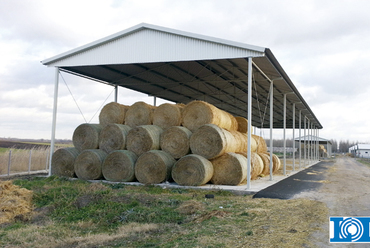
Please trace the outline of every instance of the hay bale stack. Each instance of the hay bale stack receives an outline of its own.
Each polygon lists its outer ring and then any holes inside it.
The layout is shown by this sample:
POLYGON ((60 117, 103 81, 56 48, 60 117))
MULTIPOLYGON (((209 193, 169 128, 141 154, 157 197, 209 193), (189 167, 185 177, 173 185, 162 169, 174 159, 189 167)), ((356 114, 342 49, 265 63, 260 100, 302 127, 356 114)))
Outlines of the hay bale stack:
POLYGON ((182 118, 182 125, 189 129, 189 130, 193 132, 197 129, 205 124, 214 124, 218 126, 227 130, 238 130, 238 124, 236 120, 232 115, 225 111, 221 110, 209 103, 201 101, 193 101, 186 105, 183 111, 182 118))
POLYGON ((264 165, 264 166, 263 170, 261 174, 266 176, 270 174, 270 156, 268 154, 264 153, 258 153, 258 154, 262 160, 264 165))
POLYGON ((99 137, 99 148, 101 149, 107 153, 109 153, 115 150, 124 150, 126 147, 126 137, 128 133, 131 128, 130 126, 121 124, 107 124, 101 131, 99 137))
POLYGON ((205 158, 201 156, 194 154, 190 154, 183 157, 177 161, 173 167, 172 172, 172 177, 175 182, 180 185, 187 186, 198 186, 206 184, 212 177, 213 173, 213 166, 211 162, 205 158))
POLYGON ((247 167, 248 163, 247 158, 242 155, 234 153, 227 153, 217 158, 209 161, 213 164, 214 172, 211 181, 213 184, 220 185, 238 185, 245 181, 247 177, 247 167))
POLYGON ((74 147, 81 152, 82 151, 88 149, 98 149, 99 147, 99 135, 103 127, 99 124, 93 124, 85 123, 80 125, 75 129, 75 130, 72 138, 74 147))
POLYGON ((151 125, 153 121, 153 114, 155 107, 151 105, 141 101, 135 103, 131 106, 128 109, 126 113, 125 120, 125 124, 133 128, 143 125, 151 125))
POLYGON ((273 173, 275 173, 279 170, 281 166, 281 162, 277 155, 273 154, 272 153, 273 163, 273 173))
POLYGON ((137 179, 140 183, 147 184, 158 184, 171 179, 171 174, 172 168, 176 160, 169 154, 163 151, 159 150, 151 150, 141 155, 137 160, 135 166, 135 175, 137 179))
POLYGON ((153 115, 153 125, 156 125, 164 129, 174 126, 179 126, 181 125, 182 117, 182 111, 185 105, 181 104, 176 104, 164 103, 159 106, 154 110, 153 115))
POLYGON ((260 136, 252 134, 252 137, 256 140, 257 146, 257 153, 263 153, 267 152, 267 146, 265 140, 260 136))
POLYGON ((74 177, 75 172, 74 169, 74 163, 79 154, 79 152, 76 148, 72 147, 67 147, 69 148, 63 148, 56 150, 53 154, 51 164, 51 174, 54 175, 65 177, 74 177))
POLYGON ((85 150, 79 154, 79 155, 76 159, 74 165, 74 169, 76 174, 78 178, 85 180, 94 180, 102 178, 102 165, 107 155, 105 152, 99 149, 88 149, 90 150, 85 150))
POLYGON ((125 116, 127 109, 128 111, 129 106, 128 106, 114 102, 113 102, 106 104, 102 109, 99 115, 99 122, 103 127, 108 124, 113 123, 119 124, 123 124, 125 120, 125 116))
MULTIPOLYGON (((261 158, 256 152, 252 152, 251 155, 251 180, 254 180, 258 178, 258 176, 262 174, 264 168, 264 164, 261 158)), ((244 156, 246 158, 248 157, 246 152, 242 152, 238 154, 240 154, 244 156)))
POLYGON ((130 151, 126 150, 117 150, 108 154, 103 163, 102 168, 102 173, 105 179, 116 182, 130 182, 135 180, 135 164, 137 160, 136 154, 130 151))
POLYGON ((133 152, 138 156, 142 155, 142 154, 151 150, 159 150, 160 148, 160 135, 162 134, 163 130, 163 129, 155 125, 144 125, 131 129, 128 133, 126 139, 126 146, 127 150, 129 150, 133 152))
MULTIPOLYGON (((237 145, 238 149, 234 152, 247 152, 248 150, 248 136, 246 133, 242 133, 237 131, 230 131, 230 132, 234 137, 237 143, 237 145)), ((251 136, 251 152, 256 152, 257 150, 257 143, 253 136, 251 136)))
POLYGON ((248 120, 246 118, 238 116, 239 117, 235 117, 236 120, 238 124, 238 129, 236 130, 242 133, 248 133, 248 120))
POLYGON ((190 153, 190 138, 192 134, 192 132, 186 128, 181 126, 173 126, 163 131, 160 138, 160 146, 162 150, 167 152, 176 159, 178 159, 190 153))

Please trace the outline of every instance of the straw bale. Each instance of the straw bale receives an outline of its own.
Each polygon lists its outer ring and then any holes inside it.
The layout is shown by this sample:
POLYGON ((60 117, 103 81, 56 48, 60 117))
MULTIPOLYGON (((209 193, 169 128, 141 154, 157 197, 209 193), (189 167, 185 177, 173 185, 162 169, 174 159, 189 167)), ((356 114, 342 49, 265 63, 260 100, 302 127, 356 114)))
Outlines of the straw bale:
POLYGON ((267 146, 265 140, 260 136, 252 134, 252 137, 256 140, 257 144, 257 153, 260 153, 267 152, 267 146))
POLYGON ((227 153, 217 158, 209 161, 213 164, 214 171, 213 175, 211 179, 211 183, 219 185, 238 185, 245 181, 247 177, 247 169, 248 163, 247 158, 239 154, 233 153, 227 153))
POLYGON ((190 153, 190 138, 192 134, 192 132, 186 128, 181 126, 173 126, 163 131, 160 138, 160 145, 161 149, 167 152, 171 155, 176 159, 178 159, 190 153))
POLYGON ((27 220, 31 218, 33 207, 32 202, 32 198, 33 192, 31 191, 13 184, 12 181, 0 181, 0 224, 12 222, 16 216, 21 216, 23 220, 27 220))
MULTIPOLYGON (((243 133, 236 131, 230 131, 230 132, 234 137, 236 141, 237 143, 238 141, 238 149, 234 151, 236 152, 247 152, 248 150, 248 135, 247 133, 243 133)), ((251 137, 251 152, 256 152, 257 150, 257 143, 252 134, 251 137)))
POLYGON ((213 105, 206 102, 200 101, 192 101, 186 105, 183 111, 182 118, 182 125, 189 129, 189 130, 193 132, 200 127, 205 124, 214 124, 218 126, 227 130, 238 130, 238 124, 234 116, 225 111, 219 109, 213 105))
POLYGON ((73 136, 72 138, 74 147, 81 152, 82 151, 88 149, 98 149, 99 147, 99 135, 103 127, 99 124, 93 124, 86 123, 79 125, 74 131, 73 136))
POLYGON ((181 125, 182 111, 185 105, 181 104, 176 104, 164 103, 159 106, 154 110, 153 117, 153 124, 158 126, 164 129, 168 128, 172 126, 179 126, 181 125))
POLYGON ((172 167, 176 161, 171 155, 166 152, 159 150, 151 150, 141 155, 137 160, 135 166, 135 175, 137 179, 140 183, 147 184, 158 184, 172 179, 171 175, 172 167))
POLYGON ((102 178, 102 165, 107 155, 103 150, 97 149, 90 149, 82 151, 76 159, 74 165, 75 172, 78 178, 85 180, 94 180, 102 178))
POLYGON ((163 129, 155 125, 143 125, 138 127, 137 127, 130 130, 127 135, 126 140, 127 140, 126 145, 127 150, 129 150, 133 152, 138 156, 139 156, 148 151, 153 150, 159 150, 160 148, 160 135, 162 134, 163 130, 163 129))
POLYGON ((133 128, 143 125, 151 125, 153 122, 153 113, 155 109, 155 107, 151 105, 141 101, 135 103, 129 107, 126 113, 125 120, 125 124, 133 128))
POLYGON ((268 154, 264 153, 258 153, 258 154, 262 160, 264 165, 264 166, 263 170, 261 174, 266 176, 270 174, 270 156, 268 154))
POLYGON ((103 177, 107 180, 117 182, 130 182, 135 181, 135 164, 137 160, 136 154, 130 151, 126 150, 116 150, 108 154, 103 163, 102 167, 102 171, 103 177))
MULTIPOLYGON (((264 168, 264 164, 260 156, 255 152, 251 152, 251 180, 254 180, 258 178, 258 177, 262 172, 264 168)), ((240 152, 239 154, 243 155, 246 159, 248 157, 247 154, 247 152, 240 152)))
POLYGON ((115 150, 124 150, 126 147, 126 137, 128 133, 131 128, 130 126, 121 124, 107 124, 101 131, 99 137, 99 149, 101 149, 107 153, 109 153, 115 150))
POLYGON ((108 124, 113 123, 119 124, 123 124, 125 120, 125 116, 127 109, 128 111, 129 106, 128 106, 114 102, 113 102, 106 104, 102 109, 99 115, 99 122, 103 127, 108 124))
POLYGON ((180 185, 187 186, 198 186, 206 184, 212 178, 213 174, 213 166, 211 162, 205 158, 201 156, 194 154, 190 154, 181 158, 177 161, 173 167, 172 172, 172 177, 175 182, 180 185))
POLYGON ((51 174, 54 175, 66 177, 74 177, 75 172, 74 169, 74 164, 75 160, 79 154, 79 152, 76 148, 72 147, 68 147, 66 148, 62 148, 57 150, 53 153, 51 165, 51 174))
POLYGON ((281 166, 281 162, 277 155, 273 154, 272 153, 273 163, 273 173, 275 173, 279 170, 281 166))
POLYGON ((243 117, 238 116, 236 117, 235 118, 238 124, 238 129, 236 130, 243 133, 247 133, 248 131, 248 121, 247 119, 243 117))

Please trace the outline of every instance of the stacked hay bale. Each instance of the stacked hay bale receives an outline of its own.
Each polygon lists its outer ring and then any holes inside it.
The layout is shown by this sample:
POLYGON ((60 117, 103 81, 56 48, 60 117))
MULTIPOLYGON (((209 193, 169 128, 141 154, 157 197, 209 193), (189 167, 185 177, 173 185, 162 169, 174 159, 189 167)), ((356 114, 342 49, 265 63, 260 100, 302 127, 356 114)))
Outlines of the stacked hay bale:
MULTIPOLYGON (((201 101, 192 101, 186 105, 166 103, 156 107, 143 102, 137 102, 130 106, 114 103, 110 103, 104 106, 99 116, 99 124, 82 124, 77 127, 73 135, 74 148, 70 148, 56 151, 53 158, 52 171, 61 176, 76 176, 85 180, 103 179, 120 182, 138 181, 144 184, 156 184, 168 181, 174 181, 180 185, 194 186, 203 185, 209 182, 215 184, 236 185, 245 184, 247 179, 248 125, 248 120, 242 117, 236 117, 208 103, 201 101)), ((252 134, 251 143, 251 179, 257 179, 259 175, 267 173, 269 166, 265 160, 269 159, 266 144, 262 137, 252 134)), ((274 172, 278 169, 281 161, 274 157, 274 172)))

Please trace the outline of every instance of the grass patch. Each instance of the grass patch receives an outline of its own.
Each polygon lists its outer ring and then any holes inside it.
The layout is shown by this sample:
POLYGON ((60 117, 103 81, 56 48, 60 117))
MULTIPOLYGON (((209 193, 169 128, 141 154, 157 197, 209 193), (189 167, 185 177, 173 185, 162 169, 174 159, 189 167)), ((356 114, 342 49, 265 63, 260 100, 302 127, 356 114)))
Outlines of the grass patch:
POLYGON ((1 245, 7 247, 250 247, 299 247, 310 246, 309 235, 319 230, 321 225, 327 221, 327 209, 323 203, 305 199, 286 200, 264 199, 254 199, 250 196, 237 196, 225 191, 205 191, 201 190, 164 188, 153 186, 135 186, 119 184, 90 183, 82 180, 71 180, 53 176, 46 178, 34 177, 16 180, 12 183, 33 191, 34 216, 28 221, 16 221, 5 224, 0 229, 1 245), (205 198, 206 194, 212 194, 215 198, 205 198))

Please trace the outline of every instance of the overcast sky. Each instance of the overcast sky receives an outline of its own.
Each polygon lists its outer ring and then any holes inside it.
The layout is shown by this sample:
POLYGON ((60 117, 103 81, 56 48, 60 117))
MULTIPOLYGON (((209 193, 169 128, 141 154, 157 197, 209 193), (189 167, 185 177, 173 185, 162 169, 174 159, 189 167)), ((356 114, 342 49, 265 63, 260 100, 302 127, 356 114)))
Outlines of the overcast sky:
MULTIPOLYGON (((18 0, 0 0, 0 138, 37 138, 51 139, 51 129, 55 70, 40 64, 43 60, 144 22, 151 24, 258 46, 270 48, 309 106, 324 127, 320 132, 321 137, 328 139, 370 142, 370 86, 369 82, 370 60, 370 1, 362 0, 285 0, 280 1, 270 0, 142 0, 105 1, 83 0, 34 0, 30 1, 18 0)), ((114 100, 113 88, 63 73, 60 79, 56 139, 71 139, 74 129, 80 124, 86 122, 97 123, 101 106, 114 100)), ((120 103, 130 105, 137 101, 145 101, 152 104, 153 98, 127 90, 120 89, 118 99, 120 103)), ((288 138, 293 135, 288 131, 288 138)))

